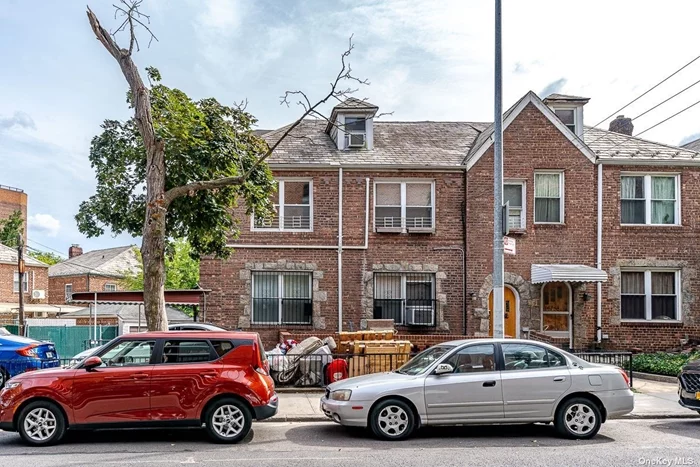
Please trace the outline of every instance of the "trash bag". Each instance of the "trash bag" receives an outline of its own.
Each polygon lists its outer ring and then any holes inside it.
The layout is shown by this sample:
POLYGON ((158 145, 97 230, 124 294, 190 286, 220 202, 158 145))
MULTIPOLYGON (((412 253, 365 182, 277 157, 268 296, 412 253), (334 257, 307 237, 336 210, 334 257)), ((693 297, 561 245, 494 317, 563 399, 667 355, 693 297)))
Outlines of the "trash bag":
POLYGON ((323 382, 324 369, 332 360, 332 352, 328 345, 324 345, 308 356, 302 357, 299 362, 299 372, 302 374, 296 384, 299 386, 320 386, 323 382))

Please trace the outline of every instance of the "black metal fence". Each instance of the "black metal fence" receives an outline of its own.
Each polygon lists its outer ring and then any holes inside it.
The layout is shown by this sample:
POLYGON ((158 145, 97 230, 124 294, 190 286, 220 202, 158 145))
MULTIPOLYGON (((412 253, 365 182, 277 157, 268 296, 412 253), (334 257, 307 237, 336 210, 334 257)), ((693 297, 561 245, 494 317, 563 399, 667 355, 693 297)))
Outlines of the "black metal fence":
POLYGON ((633 360, 633 356, 632 352, 588 352, 585 351, 581 352, 572 352, 572 354, 582 359, 592 363, 607 364, 614 365, 619 367, 626 371, 630 379, 630 386, 633 386, 633 370, 632 366, 633 360))

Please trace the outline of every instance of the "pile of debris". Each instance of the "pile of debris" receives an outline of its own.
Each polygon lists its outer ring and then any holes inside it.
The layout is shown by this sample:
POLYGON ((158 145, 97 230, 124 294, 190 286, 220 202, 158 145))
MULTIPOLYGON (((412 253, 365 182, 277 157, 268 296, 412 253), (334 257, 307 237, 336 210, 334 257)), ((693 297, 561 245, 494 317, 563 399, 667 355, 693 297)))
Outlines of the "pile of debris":
POLYGON ((409 360, 412 346, 410 341, 404 340, 394 340, 394 330, 368 330, 370 331, 340 332, 340 344, 338 349, 339 353, 348 355, 348 369, 349 377, 392 371, 400 367, 409 360))

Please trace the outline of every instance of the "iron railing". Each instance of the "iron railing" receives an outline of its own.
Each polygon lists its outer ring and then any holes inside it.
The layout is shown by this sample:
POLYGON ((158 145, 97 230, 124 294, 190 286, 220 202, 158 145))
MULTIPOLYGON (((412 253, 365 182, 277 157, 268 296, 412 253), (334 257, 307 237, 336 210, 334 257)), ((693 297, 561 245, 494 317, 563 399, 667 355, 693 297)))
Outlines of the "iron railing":
POLYGON ((618 366, 624 370, 628 375, 630 379, 630 386, 633 386, 633 371, 632 367, 633 361, 633 356, 632 352, 601 352, 579 351, 572 352, 572 354, 582 359, 592 363, 607 364, 618 366))

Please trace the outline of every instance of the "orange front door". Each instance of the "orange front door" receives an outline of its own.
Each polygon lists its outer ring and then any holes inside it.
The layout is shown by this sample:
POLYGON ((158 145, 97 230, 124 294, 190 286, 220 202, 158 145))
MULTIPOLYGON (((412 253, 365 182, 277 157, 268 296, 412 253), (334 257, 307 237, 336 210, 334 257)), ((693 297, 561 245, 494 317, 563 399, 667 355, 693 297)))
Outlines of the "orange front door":
MULTIPOLYGON (((504 333, 506 337, 512 337, 517 338, 516 332, 517 332, 516 322, 517 318, 516 301, 515 293, 509 288, 504 288, 504 333)), ((493 290, 489 296, 489 312, 490 320, 489 335, 493 337, 493 290)))

